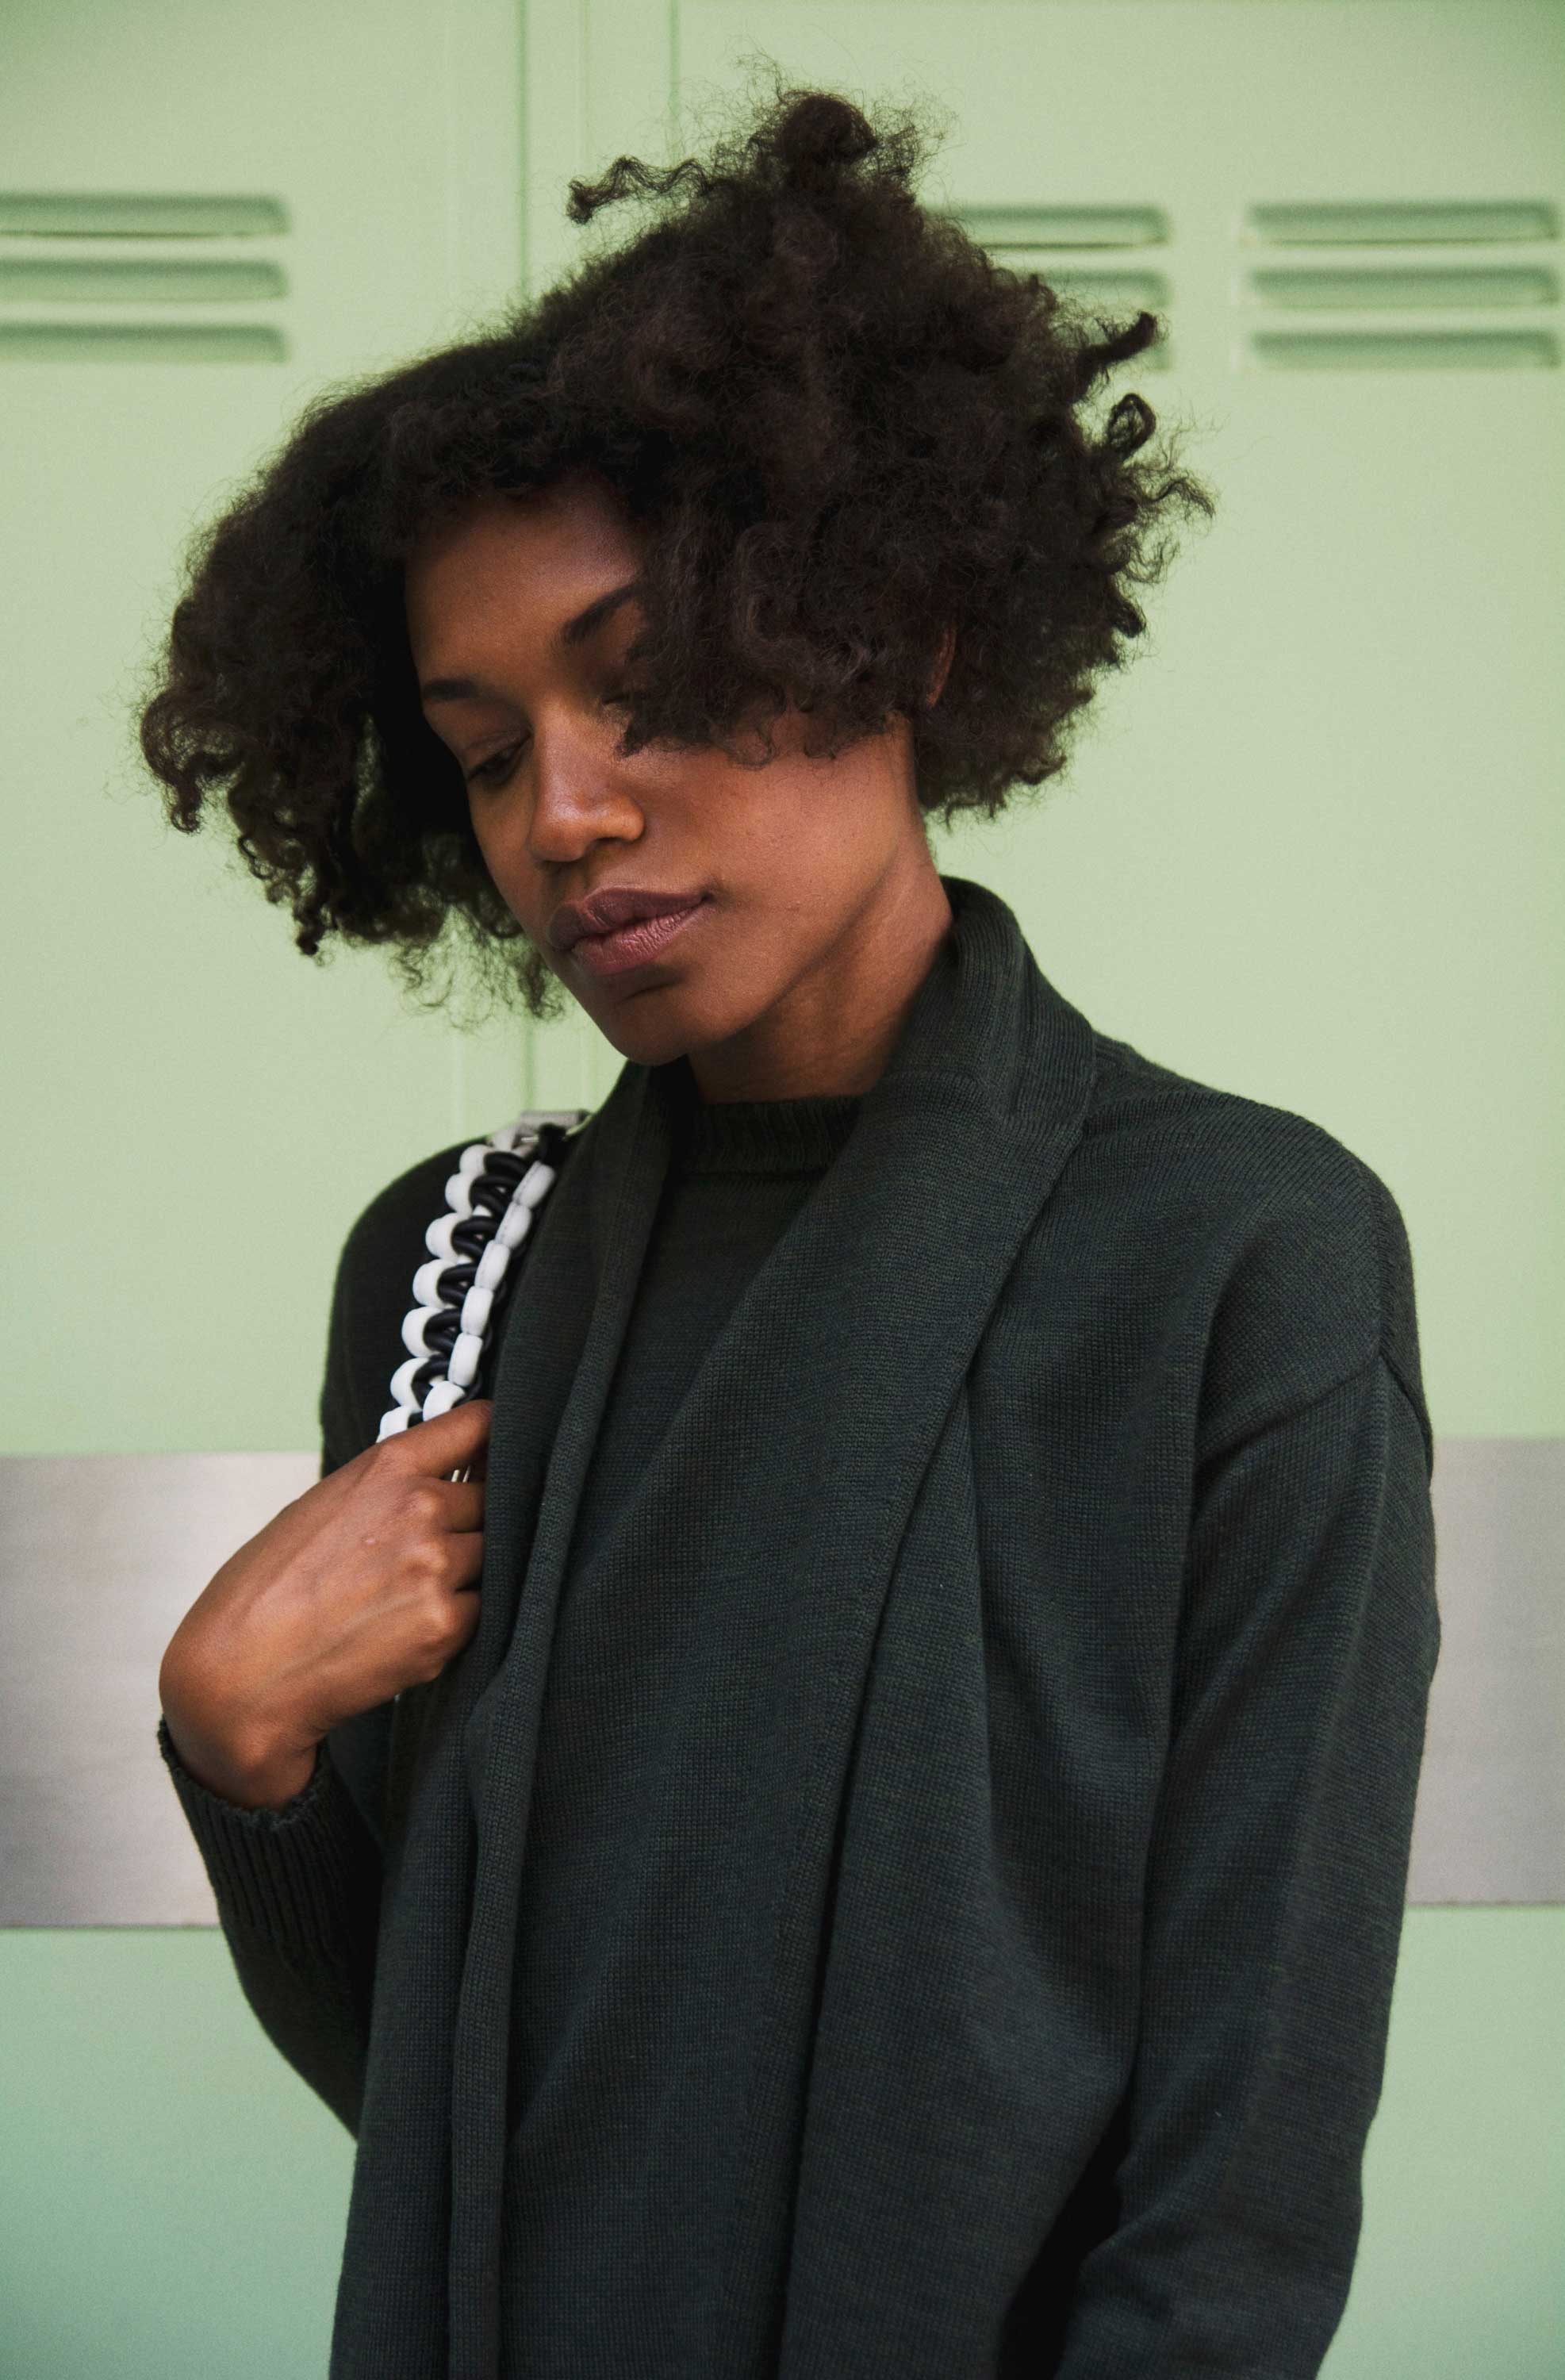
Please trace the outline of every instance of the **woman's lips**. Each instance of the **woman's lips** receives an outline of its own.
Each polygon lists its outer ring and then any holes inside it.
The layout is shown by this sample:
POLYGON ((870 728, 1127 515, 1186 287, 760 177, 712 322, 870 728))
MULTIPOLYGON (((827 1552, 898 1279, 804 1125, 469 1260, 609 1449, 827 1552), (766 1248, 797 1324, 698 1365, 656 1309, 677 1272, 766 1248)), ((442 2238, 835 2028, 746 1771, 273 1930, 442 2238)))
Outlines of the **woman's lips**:
POLYGON ((643 920, 608 933, 581 936, 572 946, 570 954, 594 974, 606 977, 621 974, 649 964, 710 903, 704 899, 679 911, 643 920))

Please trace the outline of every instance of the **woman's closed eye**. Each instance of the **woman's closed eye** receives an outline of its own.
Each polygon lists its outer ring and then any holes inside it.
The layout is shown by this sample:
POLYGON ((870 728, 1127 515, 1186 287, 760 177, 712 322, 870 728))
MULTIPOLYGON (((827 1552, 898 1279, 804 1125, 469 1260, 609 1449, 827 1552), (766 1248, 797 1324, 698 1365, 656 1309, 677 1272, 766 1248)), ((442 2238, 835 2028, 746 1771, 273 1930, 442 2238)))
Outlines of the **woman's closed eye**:
POLYGON ((511 747, 479 764, 467 772, 467 782, 490 780, 507 769, 522 747, 518 745, 511 747))
MULTIPOLYGON (((523 748, 521 743, 507 747, 467 771, 467 781, 495 781, 511 764, 523 748)), ((602 707, 613 707, 631 703, 636 698, 637 688, 619 688, 601 697, 602 707)))

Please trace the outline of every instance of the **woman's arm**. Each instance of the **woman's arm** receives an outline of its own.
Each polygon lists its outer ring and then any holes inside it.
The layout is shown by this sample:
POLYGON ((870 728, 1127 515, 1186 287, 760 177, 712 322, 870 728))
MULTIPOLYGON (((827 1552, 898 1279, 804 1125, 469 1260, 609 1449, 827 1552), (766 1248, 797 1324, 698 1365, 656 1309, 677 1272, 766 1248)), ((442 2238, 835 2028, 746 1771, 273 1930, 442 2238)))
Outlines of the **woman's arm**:
POLYGON ((1360 2230, 1362 2153, 1380 2092, 1428 1693, 1439 1645, 1427 1424, 1384 1351, 1213 1459, 1199 1478, 1192 1522, 1169 1757, 1149 1855, 1140 2041, 1125 2110, 1126 2143, 1112 2180, 1117 2221, 1080 2264, 1057 2380, 1135 2374, 1139 2380, 1312 2380, 1345 2308, 1360 2230))
MULTIPOLYGON (((207 1869, 225 1940, 245 1997, 273 2046, 357 2138, 362 2099, 378 1937, 383 1857, 375 1821, 380 1786, 364 1763, 380 1740, 371 1712, 340 1730, 356 1760, 341 1767, 333 1753, 338 1730, 319 1745, 313 1768, 298 1791, 277 1806, 247 1806, 194 1777, 180 1758, 164 1715, 158 1720, 157 1743, 207 1869)), ((320 1408, 323 1478, 373 1441, 353 1393, 347 1283, 357 1233, 350 1233, 337 1267, 320 1408)))
POLYGON ((324 1743, 320 1747, 313 1774, 302 1791, 279 1808, 244 1808, 211 1791, 187 1772, 170 1738, 166 1718, 160 1718, 157 1742, 212 1882, 223 1930, 245 1998, 278 2051, 357 2137, 367 2056, 379 1917, 381 1855, 324 1743))

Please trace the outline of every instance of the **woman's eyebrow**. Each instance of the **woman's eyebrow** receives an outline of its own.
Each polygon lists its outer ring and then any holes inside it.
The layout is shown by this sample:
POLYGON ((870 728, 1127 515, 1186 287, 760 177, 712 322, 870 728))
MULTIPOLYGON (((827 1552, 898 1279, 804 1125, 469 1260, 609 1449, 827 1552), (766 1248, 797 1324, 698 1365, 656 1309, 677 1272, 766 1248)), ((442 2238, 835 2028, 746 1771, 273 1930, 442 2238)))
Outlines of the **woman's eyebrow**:
POLYGON ((567 649, 576 646, 592 635, 613 611, 626 600, 639 593, 641 583, 640 578, 632 578, 596 599, 555 633, 554 642, 557 648, 567 649))
MULTIPOLYGON (((572 648, 587 640, 623 602, 639 592, 641 580, 634 578, 601 594, 557 630, 552 642, 559 650, 572 648)), ((432 678, 420 686, 420 695, 426 705, 484 698, 488 690, 478 681, 466 676, 432 678)))

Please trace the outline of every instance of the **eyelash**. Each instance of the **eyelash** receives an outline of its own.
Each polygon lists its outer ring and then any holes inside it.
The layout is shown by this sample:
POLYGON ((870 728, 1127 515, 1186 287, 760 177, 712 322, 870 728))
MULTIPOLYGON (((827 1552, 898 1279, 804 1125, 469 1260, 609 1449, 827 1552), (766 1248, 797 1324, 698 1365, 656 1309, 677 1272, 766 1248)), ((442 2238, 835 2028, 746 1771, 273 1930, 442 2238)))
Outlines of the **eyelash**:
POLYGON ((510 747, 499 754, 493 756, 467 772, 468 783, 485 781, 495 775, 510 763, 520 749, 520 746, 510 747))
MULTIPOLYGON (((505 748, 467 772, 468 782, 496 780, 496 772, 509 766, 522 747, 518 745, 505 748)), ((601 698, 604 707, 631 702, 635 698, 633 690, 622 688, 601 698)))

